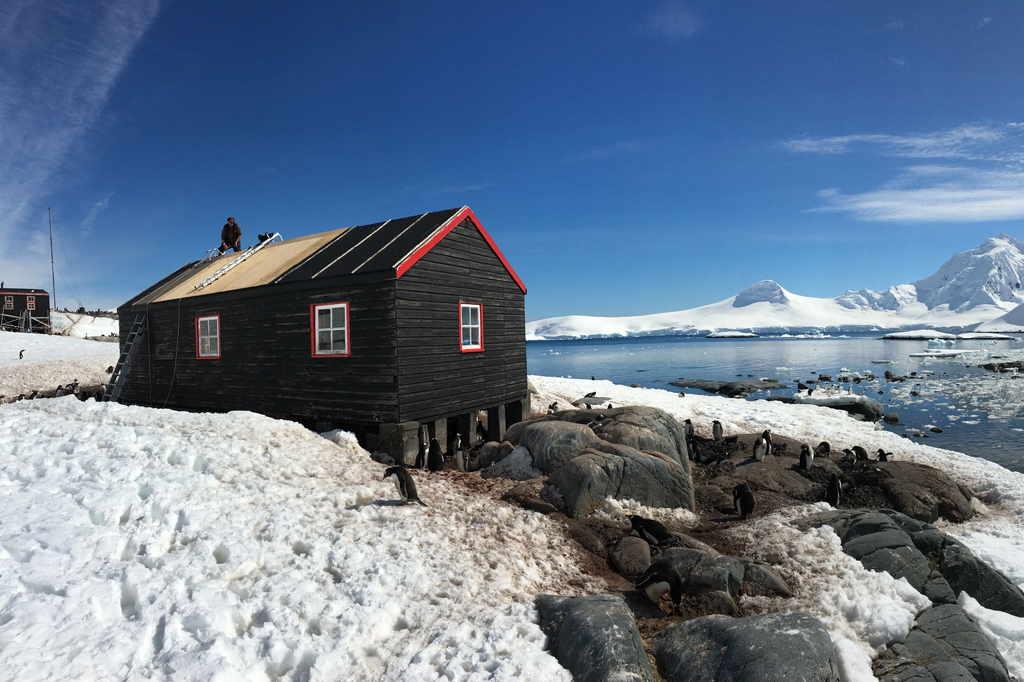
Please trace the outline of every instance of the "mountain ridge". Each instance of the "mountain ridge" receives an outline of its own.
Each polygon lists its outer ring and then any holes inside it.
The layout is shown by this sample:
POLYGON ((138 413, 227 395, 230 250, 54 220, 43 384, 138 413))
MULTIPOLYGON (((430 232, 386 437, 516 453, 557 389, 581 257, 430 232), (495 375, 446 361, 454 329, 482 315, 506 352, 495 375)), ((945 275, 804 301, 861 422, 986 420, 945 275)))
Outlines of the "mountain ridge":
MULTIPOLYGON (((801 296, 788 291, 771 279, 756 282, 734 296, 719 302, 681 311, 622 317, 572 316, 548 318, 526 323, 526 340, 656 335, 695 335, 722 329, 758 331, 789 331, 811 329, 837 331, 893 330, 911 327, 932 326, 961 329, 978 326, 1006 316, 1024 303, 1024 243, 1005 233, 986 240, 973 249, 955 254, 930 276, 912 283, 895 285, 884 291, 850 290, 832 299, 801 296)), ((1017 318, 1009 315, 1008 324, 1017 318)))

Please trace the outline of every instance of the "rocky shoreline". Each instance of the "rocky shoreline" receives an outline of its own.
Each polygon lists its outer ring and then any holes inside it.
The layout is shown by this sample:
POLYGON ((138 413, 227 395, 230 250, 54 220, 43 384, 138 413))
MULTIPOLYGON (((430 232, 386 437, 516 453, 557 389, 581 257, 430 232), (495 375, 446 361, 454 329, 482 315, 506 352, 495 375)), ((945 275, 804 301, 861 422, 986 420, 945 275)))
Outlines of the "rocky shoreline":
POLYGON ((826 625, 814 615, 785 605, 809 598, 800 584, 789 584, 783 567, 751 550, 741 531, 752 521, 738 519, 731 491, 743 483, 756 497, 755 519, 780 510, 813 506, 792 524, 805 533, 828 526, 838 535, 843 551, 868 569, 904 579, 918 593, 921 609, 905 641, 892 643, 873 660, 872 673, 880 680, 1011 680, 1005 660, 959 602, 968 595, 986 608, 1024 617, 1024 594, 1015 584, 932 523, 960 523, 975 516, 974 491, 934 467, 907 461, 881 462, 836 449, 831 457, 817 457, 809 469, 799 467, 800 442, 773 433, 775 452, 756 462, 752 455, 757 433, 730 434, 717 440, 688 434, 684 425, 659 408, 627 407, 557 411, 510 427, 505 443, 486 443, 475 452, 481 483, 503 477, 521 481, 505 488, 504 499, 562 522, 579 548, 584 570, 605 580, 609 591, 595 595, 541 595, 536 599, 541 627, 549 637, 549 649, 577 680, 840 680, 841 663, 826 625), (673 539, 668 545, 655 546, 631 533, 630 523, 599 511, 609 498, 652 509, 679 510, 676 517, 662 518, 673 539), (653 604, 633 583, 655 561, 668 561, 683 579, 684 592, 678 609, 653 604), (833 475, 845 485, 838 509, 820 502, 833 475))

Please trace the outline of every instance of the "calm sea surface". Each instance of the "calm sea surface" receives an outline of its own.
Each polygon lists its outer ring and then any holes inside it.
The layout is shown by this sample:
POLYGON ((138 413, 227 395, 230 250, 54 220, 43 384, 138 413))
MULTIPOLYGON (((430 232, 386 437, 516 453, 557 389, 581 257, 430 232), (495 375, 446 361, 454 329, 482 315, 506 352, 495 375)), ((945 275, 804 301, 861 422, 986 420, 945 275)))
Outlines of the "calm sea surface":
MULTIPOLYGON (((528 372, 537 375, 606 379, 621 384, 699 393, 696 389, 671 387, 670 382, 682 378, 727 381, 747 376, 775 378, 793 388, 780 392, 787 396, 796 391, 795 379, 816 378, 812 371, 837 378, 842 368, 865 375, 873 372, 879 379, 850 385, 858 392, 864 387, 889 412, 899 412, 901 425, 885 427, 899 434, 927 433, 921 442, 992 460, 1014 471, 1024 472, 1024 378, 987 371, 973 365, 993 359, 1024 360, 1024 341, 958 341, 951 345, 914 341, 879 340, 876 335, 851 335, 842 337, 726 339, 682 337, 659 337, 573 341, 527 341, 528 372), (976 351, 962 356, 938 359, 909 357, 926 349, 976 351), (900 375, 919 372, 902 384, 888 384, 882 376, 887 369, 900 375), (932 426, 943 429, 941 434, 930 431, 932 426)), ((747 398, 753 400, 768 395, 763 392, 747 398)))

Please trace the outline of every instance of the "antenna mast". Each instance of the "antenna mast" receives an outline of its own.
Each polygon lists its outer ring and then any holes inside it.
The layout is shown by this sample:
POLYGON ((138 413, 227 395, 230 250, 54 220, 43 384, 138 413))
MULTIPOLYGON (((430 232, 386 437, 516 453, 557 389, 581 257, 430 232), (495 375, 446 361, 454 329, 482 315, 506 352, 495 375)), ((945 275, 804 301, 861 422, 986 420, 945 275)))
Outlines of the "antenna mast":
POLYGON ((52 218, 50 209, 48 206, 48 215, 49 231, 51 255, 51 272, 53 288, 53 292, 51 298, 53 311, 57 309, 56 304, 55 291, 55 276, 53 252, 52 231, 52 218))

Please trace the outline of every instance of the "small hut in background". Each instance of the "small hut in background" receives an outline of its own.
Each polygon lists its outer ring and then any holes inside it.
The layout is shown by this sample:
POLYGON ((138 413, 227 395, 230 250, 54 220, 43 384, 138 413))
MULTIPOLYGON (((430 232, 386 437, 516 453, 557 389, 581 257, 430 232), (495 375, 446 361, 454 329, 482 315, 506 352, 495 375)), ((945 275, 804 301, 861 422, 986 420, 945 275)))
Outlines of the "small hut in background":
POLYGON ((49 332, 51 327, 50 316, 50 295, 46 290, 36 289, 8 288, 0 288, 0 300, 3 304, 0 313, 0 329, 6 331, 44 333, 49 332))

